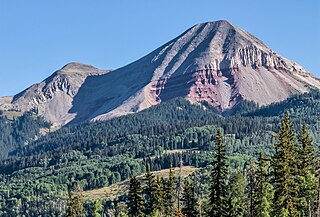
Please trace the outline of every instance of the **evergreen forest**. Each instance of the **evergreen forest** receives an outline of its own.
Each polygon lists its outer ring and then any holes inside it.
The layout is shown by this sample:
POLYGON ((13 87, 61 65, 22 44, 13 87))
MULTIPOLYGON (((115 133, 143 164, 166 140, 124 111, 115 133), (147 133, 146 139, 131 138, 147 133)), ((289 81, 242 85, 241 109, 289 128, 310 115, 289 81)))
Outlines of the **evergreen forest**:
POLYGON ((308 93, 293 96, 284 101, 261 107, 251 102, 241 102, 232 113, 222 114, 207 104, 192 104, 181 98, 171 100, 137 113, 108 120, 65 126, 54 131, 50 124, 31 113, 9 118, 5 112, 0 112, 0 216, 67 216, 71 217, 80 216, 181 216, 190 217, 199 216, 222 217, 271 217, 320 216, 320 161, 319 157, 320 135, 320 92, 315 90, 308 93), (114 186, 120 183, 126 183, 126 189, 114 196, 109 192, 98 198, 87 196, 89 192, 114 186), (181 171, 185 168, 193 168, 192 172, 183 175, 181 171))

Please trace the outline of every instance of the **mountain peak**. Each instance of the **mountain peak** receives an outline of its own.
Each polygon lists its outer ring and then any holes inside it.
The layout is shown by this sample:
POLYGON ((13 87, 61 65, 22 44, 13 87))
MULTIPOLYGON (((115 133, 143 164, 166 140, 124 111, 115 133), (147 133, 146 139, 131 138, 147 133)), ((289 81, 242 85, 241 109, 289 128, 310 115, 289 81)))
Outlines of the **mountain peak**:
POLYGON ((219 25, 224 26, 222 25, 228 26, 226 25, 230 26, 233 26, 229 21, 225 20, 219 20, 215 21, 209 21, 201 23, 195 24, 198 25, 219 25))
POLYGON ((70 114, 69 111, 72 107, 73 99, 77 94, 79 90, 88 77, 93 76, 98 76, 108 72, 111 70, 102 70, 89 65, 75 62, 72 62, 67 64, 40 83, 35 84, 11 98, 11 105, 8 105, 8 100, 0 99, 0 107, 12 109, 24 112, 32 110, 37 111, 38 115, 42 116, 47 120, 58 125, 64 125, 75 117, 75 114, 70 114))
POLYGON ((82 73, 89 74, 95 72, 103 72, 103 70, 101 70, 93 66, 81 63, 76 62, 72 62, 70 63, 69 63, 64 66, 59 70, 57 72, 61 74, 67 74, 78 73, 82 73))

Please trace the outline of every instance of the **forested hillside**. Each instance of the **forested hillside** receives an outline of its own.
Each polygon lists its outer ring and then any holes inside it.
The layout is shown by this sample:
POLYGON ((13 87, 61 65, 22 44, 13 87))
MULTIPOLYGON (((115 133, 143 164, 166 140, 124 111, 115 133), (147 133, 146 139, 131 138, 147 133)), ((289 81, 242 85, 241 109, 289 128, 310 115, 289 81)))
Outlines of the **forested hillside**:
POLYGON ((314 90, 307 93, 295 95, 289 98, 284 101, 271 104, 272 105, 265 106, 259 109, 257 109, 249 113, 249 115, 254 116, 267 116, 269 117, 274 116, 278 116, 284 114, 286 110, 287 111, 292 115, 301 116, 306 120, 310 122, 313 117, 316 117, 320 115, 319 111, 320 103, 320 93, 318 90, 314 90))
MULTIPOLYGON (((230 171, 230 179, 235 179, 247 188, 247 175, 243 176, 244 172, 248 170, 249 160, 256 162, 262 150, 267 158, 271 158, 278 152, 274 145, 278 142, 276 135, 281 124, 281 120, 287 111, 293 123, 292 130, 300 131, 303 123, 307 123, 308 131, 316 148, 320 143, 320 105, 320 95, 317 90, 306 94, 294 96, 285 101, 258 109, 251 103, 240 104, 235 115, 223 116, 206 104, 198 105, 193 105, 183 99, 175 99, 135 114, 125 116, 102 122, 86 123, 74 126, 67 126, 39 138, 35 140, 40 128, 49 126, 39 118, 33 125, 28 123, 32 130, 25 131, 32 134, 25 135, 23 130, 19 141, 15 136, 14 149, 9 149, 8 158, 0 162, 0 215, 5 216, 15 216, 19 215, 32 216, 46 215, 63 216, 71 207, 66 201, 76 195, 78 191, 104 187, 146 172, 149 163, 152 171, 170 168, 170 161, 173 167, 180 166, 181 162, 186 166, 190 165, 201 169, 189 177, 196 187, 195 192, 197 198, 204 198, 200 202, 205 202, 209 194, 211 163, 216 160, 216 135, 219 129, 223 134, 223 142, 227 158, 228 171, 230 171), (165 151, 183 149, 189 151, 165 151), (74 195, 70 196, 73 191, 74 195)), ((108 195, 100 202, 102 206, 100 212, 120 212, 118 207, 123 205, 122 201, 128 201, 125 194, 113 201, 108 200, 108 195)), ((29 120, 32 116, 27 115, 10 122, 4 121, 1 128, 5 132, 13 131, 14 126, 21 126, 22 130, 24 121, 29 120)), ((85 202, 85 211, 90 216, 92 202, 85 202)), ((178 178, 171 184, 172 191, 178 191, 178 178)), ((235 191, 237 186, 227 186, 235 191)), ((132 185, 138 185, 136 181, 132 180, 132 185)), ((4 133, 5 138, 12 134, 4 133)), ((175 195, 174 204, 178 202, 175 195)))
POLYGON ((8 158, 8 153, 18 148, 22 148, 23 146, 28 145, 41 136, 41 128, 43 133, 48 132, 51 125, 42 119, 31 114, 33 113, 27 113, 21 116, 14 118, 8 118, 0 109, 0 149, 1 147, 0 159, 8 158))

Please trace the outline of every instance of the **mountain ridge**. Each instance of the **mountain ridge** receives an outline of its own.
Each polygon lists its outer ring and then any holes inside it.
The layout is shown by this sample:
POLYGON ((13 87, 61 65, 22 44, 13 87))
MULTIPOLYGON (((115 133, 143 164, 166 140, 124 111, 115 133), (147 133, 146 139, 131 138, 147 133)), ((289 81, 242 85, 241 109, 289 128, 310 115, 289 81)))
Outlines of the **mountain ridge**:
POLYGON ((13 97, 12 103, 0 103, 0 108, 14 108, 24 110, 35 109, 48 120, 59 125, 70 124, 93 120, 105 120, 115 117, 140 111, 176 97, 184 97, 195 103, 205 101, 221 111, 232 110, 241 100, 252 101, 260 105, 265 105, 283 100, 292 94, 308 92, 312 88, 320 88, 320 80, 306 70, 300 65, 281 56, 268 47, 256 37, 224 20, 197 24, 190 28, 180 35, 141 58, 121 68, 111 71, 104 71, 90 66, 73 63, 68 64, 59 70, 59 80, 48 82, 50 92, 46 89, 46 85, 34 86, 13 97), (42 97, 49 102, 40 107, 42 97), (52 94, 53 90, 58 90, 57 96, 52 94))
POLYGON ((108 70, 102 70, 86 64, 72 62, 62 67, 61 69, 56 71, 50 76, 41 82, 30 86, 30 87, 12 97, 4 97, 0 98, 0 108, 7 110, 13 110, 24 113, 24 112, 31 111, 43 117, 55 125, 64 125, 72 119, 73 119, 73 114, 68 113, 72 105, 73 100, 84 81, 89 76, 94 76, 109 72, 108 70))

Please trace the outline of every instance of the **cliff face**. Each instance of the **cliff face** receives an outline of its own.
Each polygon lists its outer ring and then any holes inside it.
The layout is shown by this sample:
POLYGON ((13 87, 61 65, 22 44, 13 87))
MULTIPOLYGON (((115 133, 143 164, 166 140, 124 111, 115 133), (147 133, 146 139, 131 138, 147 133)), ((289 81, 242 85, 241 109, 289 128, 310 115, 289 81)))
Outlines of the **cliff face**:
POLYGON ((269 48, 261 41, 249 33, 225 21, 215 21, 196 25, 189 29, 179 36, 142 58, 126 66, 110 72, 100 70, 90 66, 75 63, 69 64, 44 81, 31 87, 23 92, 15 96, 9 105, 0 99, 0 106, 15 108, 25 111, 35 108, 39 114, 58 125, 91 120, 104 120, 114 117, 138 111, 176 97, 185 97, 193 102, 205 101, 222 111, 231 109, 243 100, 250 100, 262 105, 282 100, 295 93, 302 93, 307 91, 311 88, 320 88, 320 80, 296 63, 286 59, 269 48))

